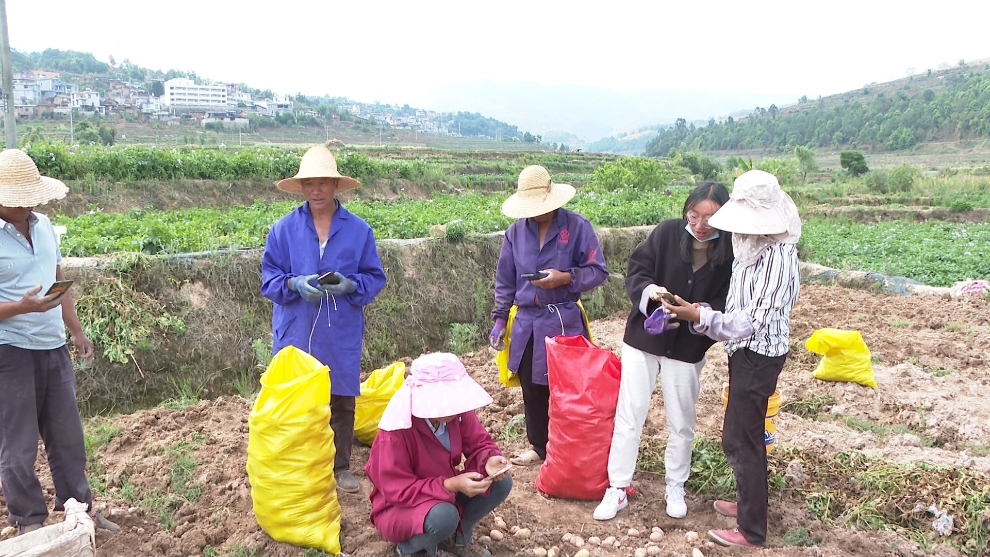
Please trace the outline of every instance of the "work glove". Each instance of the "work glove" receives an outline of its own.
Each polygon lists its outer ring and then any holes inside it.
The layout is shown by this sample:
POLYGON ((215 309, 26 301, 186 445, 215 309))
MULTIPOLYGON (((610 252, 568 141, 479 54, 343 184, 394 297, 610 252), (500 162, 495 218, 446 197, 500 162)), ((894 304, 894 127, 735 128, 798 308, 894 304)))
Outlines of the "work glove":
POLYGON ((290 278, 288 283, 289 289, 298 292, 302 298, 308 302, 317 302, 321 300, 324 295, 322 291, 311 283, 319 277, 318 273, 305 276, 297 276, 290 278))
POLYGON ((357 283, 335 271, 334 276, 340 281, 336 284, 330 284, 322 285, 318 288, 323 291, 335 296, 350 294, 356 291, 357 287, 357 283))
POLYGON ((671 320, 671 316, 660 306, 644 321, 644 329, 650 334, 655 335, 659 335, 665 332, 678 328, 681 324, 671 320))
POLYGON ((506 321, 503 319, 497 319, 493 328, 489 336, 489 343, 492 348, 498 351, 504 350, 504 340, 506 325, 506 321))

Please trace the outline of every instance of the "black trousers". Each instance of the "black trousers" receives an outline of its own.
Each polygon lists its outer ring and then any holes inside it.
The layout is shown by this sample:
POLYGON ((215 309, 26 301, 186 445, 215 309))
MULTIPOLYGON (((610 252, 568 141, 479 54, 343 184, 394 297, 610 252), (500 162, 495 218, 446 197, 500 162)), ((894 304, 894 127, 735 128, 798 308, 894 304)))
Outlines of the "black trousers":
POLYGON ((330 426, 334 433, 335 458, 334 469, 335 473, 348 470, 350 462, 354 438, 354 428, 356 397, 331 395, 331 417, 330 426))
POLYGON ((769 398, 776 389, 778 378, 787 356, 767 357, 747 349, 738 349, 729 358, 729 396, 723 424, 722 446, 729 465, 733 470, 737 486, 737 519, 738 529, 750 543, 763 546, 766 541, 768 513, 768 481, 767 460, 764 436, 766 412, 769 398))
POLYGON ((517 373, 522 389, 526 423, 527 437, 534 450, 542 459, 546 459, 546 449, 548 441, 549 407, 550 391, 547 385, 535 384, 532 379, 534 337, 530 336, 519 365, 517 373))

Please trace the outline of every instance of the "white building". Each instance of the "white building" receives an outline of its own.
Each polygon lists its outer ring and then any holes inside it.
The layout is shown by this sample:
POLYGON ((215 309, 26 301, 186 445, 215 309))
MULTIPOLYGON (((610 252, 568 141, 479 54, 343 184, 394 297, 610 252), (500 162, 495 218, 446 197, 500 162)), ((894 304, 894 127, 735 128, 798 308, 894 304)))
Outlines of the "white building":
POLYGON ((85 112, 95 111, 101 106, 101 100, 99 92, 88 90, 84 91, 71 92, 71 106, 85 112))
POLYGON ((188 107, 222 109, 227 109, 227 87, 223 85, 197 85, 193 80, 186 78, 176 78, 164 82, 164 94, 161 98, 161 105, 171 107, 188 107))

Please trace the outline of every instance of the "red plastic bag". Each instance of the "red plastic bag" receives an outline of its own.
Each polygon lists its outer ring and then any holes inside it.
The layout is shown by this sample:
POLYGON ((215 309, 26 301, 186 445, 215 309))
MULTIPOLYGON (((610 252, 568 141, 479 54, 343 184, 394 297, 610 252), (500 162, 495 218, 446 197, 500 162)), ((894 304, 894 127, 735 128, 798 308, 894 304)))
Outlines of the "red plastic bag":
POLYGON ((620 377, 620 361, 610 350, 598 347, 582 336, 558 336, 546 339, 548 374, 550 394, 547 458, 542 465, 535 483, 539 491, 554 497, 582 500, 600 500, 609 486, 608 473, 608 458, 613 432, 620 377))

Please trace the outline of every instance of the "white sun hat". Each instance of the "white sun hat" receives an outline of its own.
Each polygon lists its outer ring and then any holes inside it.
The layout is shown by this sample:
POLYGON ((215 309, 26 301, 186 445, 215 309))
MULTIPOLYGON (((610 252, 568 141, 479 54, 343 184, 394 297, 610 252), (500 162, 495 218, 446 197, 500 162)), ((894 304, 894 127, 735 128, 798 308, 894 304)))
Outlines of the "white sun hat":
MULTIPOLYGON (((736 178, 729 201, 718 210, 709 220, 709 225, 714 228, 738 234, 755 235, 776 235, 788 232, 793 220, 797 220, 797 212, 792 200, 781 188, 777 179, 773 174, 759 170, 750 170, 736 178)), ((800 231, 800 223, 798 219, 797 230, 800 231)))
POLYGON ((323 145, 317 145, 308 149, 301 159, 299 170, 295 176, 281 180, 277 184, 277 188, 283 191, 291 193, 302 193, 302 180, 309 178, 331 178, 338 179, 338 185, 335 193, 351 190, 360 186, 360 181, 339 173, 334 155, 323 145))
POLYGON ((502 213, 511 218, 530 218, 545 214, 560 208, 575 196, 576 190, 572 185, 553 183, 548 171, 543 166, 533 165, 522 170, 518 179, 517 192, 510 196, 502 205, 502 213))
POLYGON ((51 201, 64 198, 68 191, 67 185, 57 179, 41 176, 37 166, 28 154, 18 149, 4 149, 0 154, 0 206, 9 207, 33 207, 46 204, 51 201))

